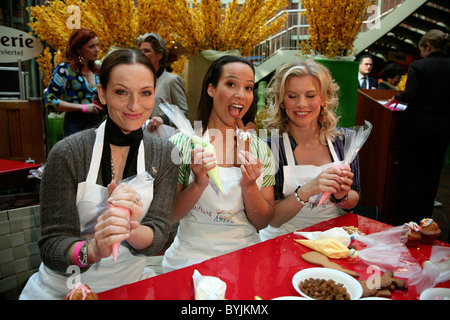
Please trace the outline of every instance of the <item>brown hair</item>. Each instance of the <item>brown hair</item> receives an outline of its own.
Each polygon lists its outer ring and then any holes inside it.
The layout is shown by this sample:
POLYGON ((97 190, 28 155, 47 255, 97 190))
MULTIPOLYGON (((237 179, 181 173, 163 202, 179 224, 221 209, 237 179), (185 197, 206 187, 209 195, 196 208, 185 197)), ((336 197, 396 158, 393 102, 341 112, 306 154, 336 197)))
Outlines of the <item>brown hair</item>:
POLYGON ((125 64, 141 64, 147 67, 152 73, 155 80, 154 84, 156 89, 156 72, 152 64, 148 58, 144 54, 137 50, 125 48, 121 48, 114 51, 109 54, 103 61, 101 67, 100 74, 99 78, 100 84, 103 88, 106 88, 108 83, 110 74, 113 68, 118 65, 125 64))
MULTIPOLYGON (((226 55, 219 58, 211 64, 203 80, 202 89, 200 99, 198 106, 197 115, 197 120, 201 120, 203 131, 205 131, 209 122, 210 115, 213 108, 213 99, 208 93, 208 88, 210 83, 215 89, 217 86, 220 78, 223 72, 223 67, 227 64, 236 62, 248 65, 252 70, 255 75, 255 69, 252 63, 244 58, 237 56, 230 55, 226 55)), ((244 115, 242 121, 243 119, 244 124, 250 121, 255 121, 250 117, 253 116, 253 119, 256 113, 256 104, 254 98, 252 104, 246 115, 248 112, 250 119, 244 115)), ((253 97, 255 94, 253 91, 253 97)))
MULTIPOLYGON (((97 36, 95 32, 89 29, 85 28, 81 28, 79 29, 75 29, 72 33, 66 46, 65 60, 70 63, 71 68, 80 73, 83 65, 79 60, 79 54, 78 52, 84 45, 97 36)), ((98 74, 99 70, 94 61, 88 61, 88 67, 93 73, 98 74)))
POLYGON ((448 49, 449 40, 450 40, 449 34, 437 29, 432 29, 425 33, 422 37, 419 42, 419 46, 423 47, 428 43, 437 50, 445 53, 448 49))

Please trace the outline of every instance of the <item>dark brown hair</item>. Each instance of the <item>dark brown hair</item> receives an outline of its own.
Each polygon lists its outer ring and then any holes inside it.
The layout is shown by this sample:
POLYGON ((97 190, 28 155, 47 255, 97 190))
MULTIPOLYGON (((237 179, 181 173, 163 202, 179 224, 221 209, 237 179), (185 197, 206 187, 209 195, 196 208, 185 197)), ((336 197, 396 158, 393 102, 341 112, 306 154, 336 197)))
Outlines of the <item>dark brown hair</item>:
MULTIPOLYGON (((200 120, 204 131, 206 130, 209 120, 210 115, 213 107, 213 99, 208 93, 208 87, 211 83, 215 89, 218 84, 220 78, 223 72, 223 66, 229 63, 237 62, 245 64, 251 67, 254 75, 255 71, 253 64, 247 60, 241 57, 237 56, 230 55, 226 55, 221 57, 212 63, 207 72, 204 78, 202 88, 201 94, 198 106, 197 120, 200 120)), ((250 121, 254 121, 257 105, 256 106, 255 92, 253 92, 253 102, 250 108, 247 112, 243 117, 244 124, 250 121), (250 117, 247 116, 246 118, 247 113, 250 117), (250 119, 252 117, 254 118, 250 119)))
POLYGON ((112 69, 116 66, 122 64, 141 64, 147 67, 152 73, 155 80, 154 84, 156 89, 156 72, 152 64, 148 58, 144 54, 139 51, 132 49, 125 48, 123 49, 118 49, 106 56, 102 63, 100 73, 99 80, 102 87, 106 88, 108 83, 110 74, 112 69))

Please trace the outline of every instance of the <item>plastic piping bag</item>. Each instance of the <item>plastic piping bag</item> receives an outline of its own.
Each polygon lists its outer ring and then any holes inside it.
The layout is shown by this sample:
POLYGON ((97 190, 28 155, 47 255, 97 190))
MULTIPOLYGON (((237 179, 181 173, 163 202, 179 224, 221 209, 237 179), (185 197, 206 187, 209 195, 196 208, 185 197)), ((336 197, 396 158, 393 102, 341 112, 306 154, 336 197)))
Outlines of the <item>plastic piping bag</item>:
MULTIPOLYGON (((167 103, 163 103, 159 105, 161 109, 169 118, 176 126, 180 131, 189 137, 195 146, 203 148, 208 152, 216 156, 215 148, 212 144, 207 141, 203 140, 196 135, 189 121, 186 117, 182 112, 178 106, 167 103)), ((217 166, 207 172, 208 175, 217 187, 222 194, 224 194, 219 171, 219 169, 217 166)))
MULTIPOLYGON (((133 188, 141 199, 142 202, 147 197, 146 190, 154 183, 154 179, 148 172, 144 172, 137 175, 123 180, 119 182, 119 184, 123 183, 127 183, 131 188, 133 188)), ((112 251, 114 262, 118 261, 117 260, 118 253, 120 242, 112 244, 112 251)), ((130 219, 131 211, 127 208, 112 205, 111 203, 108 203, 108 208, 116 208, 121 210, 125 212, 130 219)))
MULTIPOLYGON (((365 126, 358 126, 349 128, 344 134, 345 138, 344 155, 343 164, 351 164, 369 136, 373 126, 371 123, 365 120, 365 126)), ((318 205, 322 205, 325 200, 328 199, 331 194, 330 192, 323 192, 318 205)), ((342 165, 337 165, 332 168, 338 168, 342 165)))

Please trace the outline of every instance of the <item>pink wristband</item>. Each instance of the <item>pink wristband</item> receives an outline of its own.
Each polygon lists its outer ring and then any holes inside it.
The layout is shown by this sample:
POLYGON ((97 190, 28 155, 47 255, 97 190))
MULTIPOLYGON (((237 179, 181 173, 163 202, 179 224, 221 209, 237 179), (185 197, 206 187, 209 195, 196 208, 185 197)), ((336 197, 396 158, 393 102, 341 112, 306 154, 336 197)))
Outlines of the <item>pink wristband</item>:
POLYGON ((79 259, 79 255, 80 249, 83 244, 86 241, 82 241, 77 243, 74 253, 74 257, 75 261, 76 262, 78 266, 83 268, 87 266, 83 264, 82 264, 80 260, 79 259))
POLYGON ((85 113, 86 113, 86 105, 84 104, 82 104, 82 112, 85 113))

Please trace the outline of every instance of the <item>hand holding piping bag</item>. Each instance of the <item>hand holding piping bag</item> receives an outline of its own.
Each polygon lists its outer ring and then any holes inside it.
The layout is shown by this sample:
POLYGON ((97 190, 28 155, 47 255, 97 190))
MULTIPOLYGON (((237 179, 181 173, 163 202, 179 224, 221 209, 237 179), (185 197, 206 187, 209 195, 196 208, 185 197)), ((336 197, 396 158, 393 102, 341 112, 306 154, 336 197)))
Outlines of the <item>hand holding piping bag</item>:
MULTIPOLYGON (((365 126, 359 126, 351 128, 345 134, 344 159, 342 163, 350 165, 351 164, 369 136, 372 129, 372 125, 369 121, 365 121, 365 126)), ((329 192, 324 192, 321 197, 318 205, 320 205, 332 194, 329 192)), ((342 165, 337 165, 334 167, 338 168, 342 165)))
MULTIPOLYGON (((129 232, 135 229, 139 226, 139 221, 144 213, 143 211, 144 197, 143 195, 147 192, 153 183, 154 180, 148 172, 145 172, 121 181, 117 187, 115 187, 115 181, 112 182, 108 188, 110 195, 107 208, 110 209, 114 208, 120 210, 125 213, 130 223, 129 232)), ((114 261, 116 263, 120 242, 112 244, 112 252, 114 261)))

